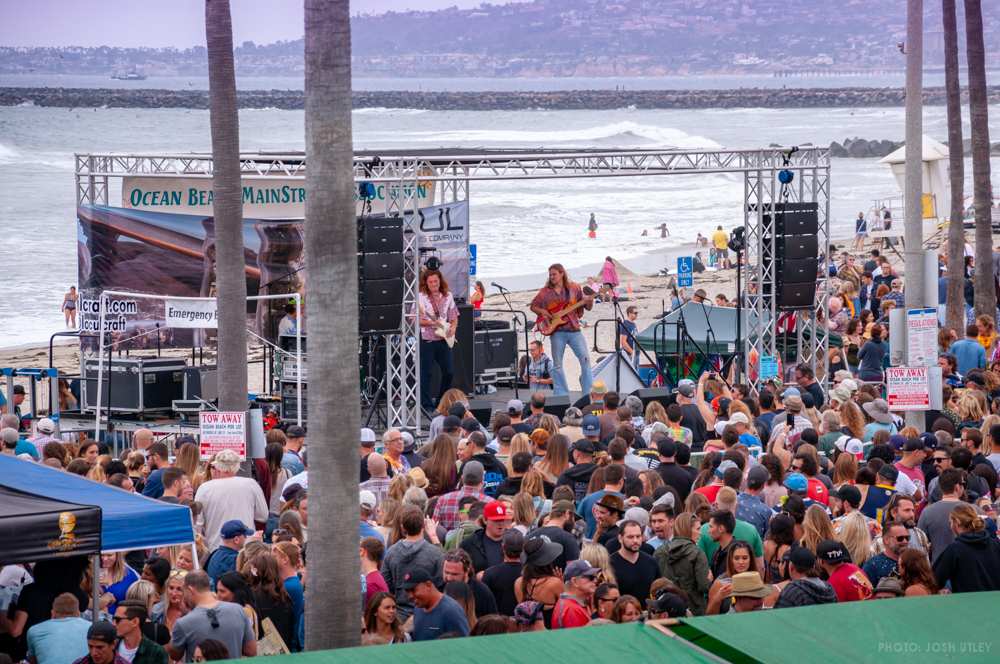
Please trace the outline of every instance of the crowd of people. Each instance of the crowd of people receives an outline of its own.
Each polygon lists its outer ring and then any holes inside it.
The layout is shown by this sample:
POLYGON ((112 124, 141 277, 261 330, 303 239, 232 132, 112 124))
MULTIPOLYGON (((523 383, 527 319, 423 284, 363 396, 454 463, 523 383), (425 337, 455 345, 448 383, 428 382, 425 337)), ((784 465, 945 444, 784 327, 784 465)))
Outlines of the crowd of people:
MULTIPOLYGON (((1000 589, 1000 545, 996 533, 997 470, 1000 466, 1000 415, 986 415, 999 377, 987 371, 950 393, 944 409, 930 414, 928 432, 905 426, 888 408, 877 387, 839 370, 826 393, 807 366, 797 366, 794 385, 768 387, 754 396, 745 386, 729 386, 714 373, 683 381, 667 405, 609 391, 600 381, 560 418, 546 412, 546 391, 534 392, 527 404, 514 399, 485 424, 475 420, 462 391, 445 392, 423 443, 404 430, 360 431, 358 486, 361 631, 364 644, 387 644, 462 636, 568 628, 634 620, 760 610, 873 599, 1000 589)), ((193 661, 255 655, 262 638, 295 651, 303 648, 308 534, 308 434, 301 426, 269 430, 265 454, 244 477, 237 454, 225 450, 203 461, 193 438, 182 437, 169 446, 146 429, 134 433, 130 448, 115 457, 101 442, 55 439, 40 420, 32 437, 22 436, 5 415, 1 435, 4 452, 190 509, 198 540, 192 545, 102 555, 100 579, 91 579, 85 560, 5 566, 0 573, 0 640, 17 661, 94 663, 193 661), (100 605, 90 602, 94 582, 100 584, 100 605)))

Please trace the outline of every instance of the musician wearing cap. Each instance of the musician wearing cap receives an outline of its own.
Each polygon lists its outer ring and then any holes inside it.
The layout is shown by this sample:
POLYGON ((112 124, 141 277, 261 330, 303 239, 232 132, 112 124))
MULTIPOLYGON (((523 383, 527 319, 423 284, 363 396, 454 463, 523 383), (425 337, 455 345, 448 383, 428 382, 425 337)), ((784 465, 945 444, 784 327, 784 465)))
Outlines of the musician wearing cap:
POLYGON ((451 386, 454 371, 452 352, 458 320, 458 310, 452 294, 441 272, 437 270, 425 269, 421 272, 419 283, 420 367, 420 379, 421 405, 426 409, 433 409, 442 396, 451 386), (435 364, 440 368, 441 380, 436 398, 431 396, 432 371, 435 364))
POLYGON ((535 329, 550 337, 552 361, 552 376, 555 396, 569 393, 563 365, 565 350, 568 345, 580 363, 581 370, 580 381, 582 394, 590 394, 592 377, 587 343, 581 331, 580 319, 581 309, 590 310, 594 303, 593 291, 571 281, 561 263, 549 266, 547 284, 537 292, 529 307, 538 317, 535 329))

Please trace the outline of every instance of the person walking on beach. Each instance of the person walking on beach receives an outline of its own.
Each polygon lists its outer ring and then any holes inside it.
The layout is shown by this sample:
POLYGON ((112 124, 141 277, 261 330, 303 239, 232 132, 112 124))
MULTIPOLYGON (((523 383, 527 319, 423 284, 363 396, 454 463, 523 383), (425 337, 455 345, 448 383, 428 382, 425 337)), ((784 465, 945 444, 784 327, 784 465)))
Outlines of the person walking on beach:
POLYGON ((602 285, 599 295, 604 301, 617 297, 616 289, 620 283, 614 259, 608 255, 602 267, 601 277, 602 285))
POLYGON ((69 329, 77 329, 76 314, 78 305, 79 297, 75 286, 71 286, 69 290, 64 296, 61 308, 64 314, 66 325, 69 329))
POLYGON ((716 230, 712 235, 712 244, 715 250, 716 260, 717 269, 724 269, 730 267, 728 256, 728 234, 724 231, 722 226, 718 225, 716 230))
POLYGON ((855 221, 855 235, 853 247, 854 251, 862 251, 864 246, 864 242, 867 235, 867 221, 865 218, 864 212, 859 212, 856 220, 855 221))
POLYGON ((594 213, 591 213, 588 224, 588 237, 592 239, 596 239, 596 231, 598 227, 594 213))
MULTIPOLYGON (((554 394, 561 395, 569 392, 563 365, 565 350, 568 345, 580 363, 581 370, 580 381, 582 394, 589 394, 591 390, 592 378, 588 347, 580 326, 580 312, 578 308, 565 314, 561 323, 550 333, 553 368, 554 394)), ((593 309, 594 299, 593 295, 586 295, 578 284, 569 280, 564 267, 558 263, 550 266, 548 272, 549 276, 545 286, 540 289, 532 301, 530 307, 546 324, 552 320, 555 314, 577 304, 588 310, 593 309)))

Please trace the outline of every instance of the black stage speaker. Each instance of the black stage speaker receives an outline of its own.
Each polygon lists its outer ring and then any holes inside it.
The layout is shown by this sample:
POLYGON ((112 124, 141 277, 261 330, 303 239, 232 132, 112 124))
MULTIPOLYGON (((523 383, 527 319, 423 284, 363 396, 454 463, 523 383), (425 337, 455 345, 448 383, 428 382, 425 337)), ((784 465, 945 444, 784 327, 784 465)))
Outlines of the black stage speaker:
MULTIPOLYGON (((471 305, 459 304, 458 308, 459 316, 456 331, 456 343, 452 349, 453 373, 452 387, 462 390, 465 394, 470 394, 474 391, 473 330, 473 309, 471 305)), ((432 371, 431 395, 436 395, 439 389, 440 381, 440 372, 436 364, 432 371)))
POLYGON ((385 305, 396 305, 401 307, 403 292, 403 279, 393 278, 395 279, 365 279, 360 282, 359 299, 362 307, 385 305))
POLYGON ((396 332, 400 329, 402 321, 402 307, 400 303, 391 305, 369 306, 361 306, 359 313, 359 329, 362 334, 372 334, 396 332))
POLYGON ((401 253, 403 249, 403 222, 401 218, 369 217, 358 220, 358 252, 366 254, 375 253, 401 253))
MULTIPOLYGON (((814 305, 816 282, 819 266, 818 226, 819 222, 818 203, 797 203, 785 202, 775 204, 773 220, 775 252, 773 256, 765 249, 764 261, 773 263, 774 270, 776 303, 779 310, 809 309, 814 305)), ((769 247, 771 238, 764 237, 765 247, 769 247)), ((764 293, 770 295, 770 288, 765 286, 764 293)), ((766 221, 770 220, 769 212, 766 221)))
POLYGON ((570 399, 569 395, 554 395, 546 392, 544 412, 555 416, 561 421, 570 405, 570 399))
POLYGON ((669 388, 657 387, 659 388, 646 388, 635 390, 632 395, 639 397, 642 402, 644 410, 650 402, 657 401, 665 408, 676 402, 676 393, 672 392, 669 388))
POLYGON ((485 399, 470 399, 468 407, 469 410, 475 418, 483 427, 488 429, 491 423, 492 411, 491 403, 485 399))
POLYGON ((477 375, 486 370, 511 368, 515 366, 517 361, 517 336, 515 330, 508 329, 504 330, 483 330, 475 332, 474 359, 474 366, 477 375))
POLYGON ((404 286, 403 224, 402 219, 381 217, 358 217, 359 331, 363 334, 391 333, 399 330, 402 323, 402 305, 404 286))
POLYGON ((390 254, 373 253, 359 255, 360 278, 364 280, 377 279, 397 279, 402 280, 403 274, 404 261, 402 253, 390 254))

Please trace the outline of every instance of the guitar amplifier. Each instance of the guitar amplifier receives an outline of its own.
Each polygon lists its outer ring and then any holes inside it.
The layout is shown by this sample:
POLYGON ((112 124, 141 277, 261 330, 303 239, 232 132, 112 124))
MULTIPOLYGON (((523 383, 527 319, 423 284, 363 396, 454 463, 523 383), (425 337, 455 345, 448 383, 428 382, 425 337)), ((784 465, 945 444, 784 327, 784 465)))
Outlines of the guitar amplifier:
POLYGON ((505 330, 484 330, 475 332, 474 347, 474 367, 477 375, 485 371, 499 369, 514 369, 517 361, 517 333, 512 329, 505 330))

